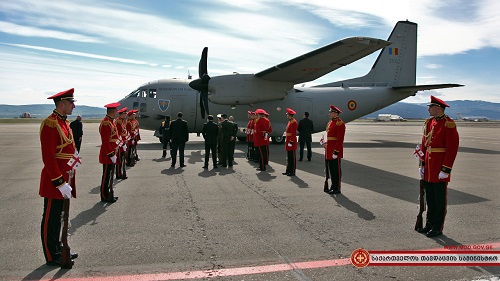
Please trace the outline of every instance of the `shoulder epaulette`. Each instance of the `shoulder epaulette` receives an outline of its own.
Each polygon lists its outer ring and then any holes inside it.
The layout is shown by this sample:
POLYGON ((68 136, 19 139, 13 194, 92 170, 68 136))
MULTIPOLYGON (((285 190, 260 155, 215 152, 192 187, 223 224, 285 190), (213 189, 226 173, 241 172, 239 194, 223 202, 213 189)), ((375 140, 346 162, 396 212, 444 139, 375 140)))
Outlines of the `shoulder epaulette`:
POLYGON ((456 123, 453 121, 455 120, 453 120, 447 116, 444 118, 446 118, 445 127, 450 128, 454 128, 456 127, 456 123))
POLYGON ((48 117, 42 122, 42 128, 43 126, 43 125, 47 125, 49 127, 53 128, 57 126, 58 124, 58 122, 56 118, 55 119, 52 115, 48 117))

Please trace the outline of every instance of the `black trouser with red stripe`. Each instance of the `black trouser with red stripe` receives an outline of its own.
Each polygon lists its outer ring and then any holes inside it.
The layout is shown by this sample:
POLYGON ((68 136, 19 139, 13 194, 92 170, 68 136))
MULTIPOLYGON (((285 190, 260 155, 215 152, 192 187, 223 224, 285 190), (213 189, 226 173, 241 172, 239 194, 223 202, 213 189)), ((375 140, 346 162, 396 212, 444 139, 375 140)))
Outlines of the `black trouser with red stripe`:
POLYGON ((103 164, 103 173, 101 183, 100 193, 101 195, 101 200, 105 200, 104 201, 113 199, 114 198, 110 198, 110 187, 112 187, 113 179, 113 170, 115 166, 115 164, 103 164))
POLYGON ((338 159, 328 160, 325 159, 325 171, 326 177, 324 189, 326 190, 328 187, 327 182, 328 184, 328 179, 331 178, 332 183, 330 189, 330 190, 335 191, 340 191, 341 189, 341 178, 342 174, 341 167, 341 158, 336 158, 338 159))
POLYGON ((116 166, 116 177, 119 178, 126 178, 126 151, 122 151, 124 150, 120 147, 118 152, 117 155, 118 158, 116 166))
POLYGON ((287 162, 286 173, 288 174, 295 175, 296 169, 296 150, 290 150, 292 151, 287 151, 287 162))
POLYGON ((425 227, 431 229, 438 231, 442 231, 444 226, 444 222, 447 211, 447 182, 441 182, 435 183, 424 181, 424 185, 426 197, 427 205, 428 209, 427 210, 426 222, 425 227))
POLYGON ((266 170, 266 168, 265 166, 268 162, 268 147, 265 145, 261 146, 256 147, 258 155, 259 163, 259 168, 262 170, 266 170))
POLYGON ((44 209, 42 217, 41 226, 41 237, 44 255, 47 262, 55 261, 61 257, 61 253, 59 249, 60 240, 61 224, 61 218, 64 200, 48 198, 44 198, 44 209))

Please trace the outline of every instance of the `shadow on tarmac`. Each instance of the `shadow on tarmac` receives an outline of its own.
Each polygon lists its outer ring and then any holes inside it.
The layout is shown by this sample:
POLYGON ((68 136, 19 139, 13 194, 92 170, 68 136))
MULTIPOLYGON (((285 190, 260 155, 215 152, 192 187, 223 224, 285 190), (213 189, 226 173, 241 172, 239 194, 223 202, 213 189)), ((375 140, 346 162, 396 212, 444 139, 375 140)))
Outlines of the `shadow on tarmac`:
POLYGON ((30 273, 23 278, 22 280, 41 280, 48 273, 57 269, 58 271, 54 274, 50 280, 56 280, 63 277, 70 269, 62 269, 58 267, 50 266, 48 266, 44 264, 35 269, 30 273))
MULTIPOLYGON (((417 202, 418 195, 419 179, 405 176, 390 171, 379 169, 347 160, 349 159, 344 157, 342 167, 343 173, 342 178, 342 182, 346 184, 352 185, 402 200, 413 203, 417 202)), ((408 148, 411 152, 414 148, 416 143, 400 142, 395 142, 380 140, 371 140, 375 143, 370 142, 346 143, 345 148, 408 148)), ((456 190, 450 188, 448 191, 448 205, 472 204, 482 202, 489 201, 489 199, 456 190)), ((313 152, 313 161, 307 163, 307 165, 298 165, 297 170, 298 176, 302 172, 313 174, 324 177, 324 161, 318 160, 323 158, 322 154, 313 152)), ((191 150, 195 150, 190 155, 186 155, 187 163, 199 164, 203 164, 202 153, 204 150, 203 140, 200 141, 188 142, 187 146, 191 150)), ((499 151, 472 148, 468 147, 460 147, 459 151, 463 153, 494 154, 499 154, 499 151)), ((262 181, 271 181, 277 177, 271 173, 276 172, 269 166, 267 171, 256 173, 258 179, 262 181)), ((236 146, 235 159, 245 159, 246 155, 246 143, 238 142, 236 146)), ((139 144, 140 149, 161 151, 162 147, 160 143, 139 144)), ((270 159, 272 163, 276 158, 277 149, 282 149, 282 145, 270 145, 270 159)), ((301 188, 310 186, 296 177, 292 177, 291 181, 295 183, 301 188)), ((174 174, 182 172, 182 170, 172 172, 168 169, 161 172, 167 174, 174 174)), ((318 143, 313 143, 312 148, 322 148, 318 143)), ((228 174, 228 172, 219 172, 219 175, 223 175, 228 174)), ((285 165, 285 159, 280 164, 285 165)))

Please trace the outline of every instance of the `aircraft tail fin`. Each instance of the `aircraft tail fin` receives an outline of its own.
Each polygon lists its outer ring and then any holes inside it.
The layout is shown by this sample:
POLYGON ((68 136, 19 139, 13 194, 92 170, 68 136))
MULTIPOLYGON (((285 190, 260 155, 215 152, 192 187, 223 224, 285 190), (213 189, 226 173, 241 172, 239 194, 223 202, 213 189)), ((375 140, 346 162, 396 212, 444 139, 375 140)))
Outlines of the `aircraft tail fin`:
POLYGON ((356 78, 320 85, 315 87, 333 87, 337 86, 348 87, 374 87, 379 86, 383 87, 414 86, 416 83, 416 70, 417 48, 417 24, 409 21, 399 21, 395 26, 388 39, 393 44, 383 48, 368 74, 356 78))

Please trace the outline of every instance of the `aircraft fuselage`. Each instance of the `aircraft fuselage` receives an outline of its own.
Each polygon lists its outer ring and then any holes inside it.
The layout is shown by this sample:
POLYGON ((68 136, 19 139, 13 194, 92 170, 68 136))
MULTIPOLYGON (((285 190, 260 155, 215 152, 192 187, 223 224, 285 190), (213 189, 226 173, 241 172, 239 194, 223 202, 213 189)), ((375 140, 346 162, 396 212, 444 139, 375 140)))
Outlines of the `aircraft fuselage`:
MULTIPOLYGON (((234 107, 209 103, 210 114, 215 116, 224 113, 229 116, 233 116, 240 129, 237 135, 241 137, 245 135, 243 131, 248 121, 247 112, 262 108, 270 114, 269 118, 272 122, 273 132, 271 136, 278 137, 285 131, 288 120, 285 114, 286 108, 290 107, 297 112, 296 119, 301 120, 305 111, 310 113, 309 118, 314 122, 314 132, 324 131, 328 120, 329 105, 332 104, 340 108, 343 112, 340 116, 346 123, 378 110, 414 94, 413 90, 409 92, 395 91, 387 87, 359 87, 355 88, 329 87, 313 88, 295 88, 288 92, 285 99, 258 103, 251 105, 239 105, 234 107)), ((183 117, 188 123, 190 133, 200 133, 206 120, 201 117, 199 112, 199 92, 190 88, 188 84, 191 80, 181 79, 162 79, 144 84, 120 101, 121 106, 139 110, 138 118, 141 128, 156 131, 167 114, 171 116, 172 120, 176 118, 178 112, 183 112, 183 117)))

